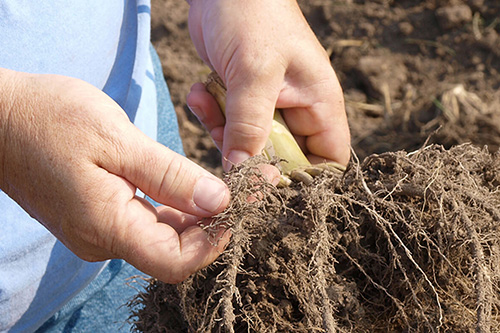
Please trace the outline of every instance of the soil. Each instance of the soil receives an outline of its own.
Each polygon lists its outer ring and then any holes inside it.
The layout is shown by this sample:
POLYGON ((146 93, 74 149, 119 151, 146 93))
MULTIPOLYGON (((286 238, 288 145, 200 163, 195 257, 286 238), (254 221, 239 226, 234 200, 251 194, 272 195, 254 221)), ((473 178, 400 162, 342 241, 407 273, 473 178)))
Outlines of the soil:
MULTIPOLYGON (((294 183, 289 189, 262 188, 241 180, 256 172, 252 166, 243 166, 225 177, 235 195, 229 210, 217 218, 211 227, 230 227, 233 233, 233 242, 217 263, 176 287, 152 280, 146 293, 140 294, 133 304, 137 330, 145 332, 214 331, 302 332, 321 331, 495 331, 500 329, 499 312, 500 202, 500 98, 500 4, 497 0, 381 0, 365 1, 301 0, 300 4, 308 21, 329 54, 344 91, 355 157, 343 176, 324 174, 309 187, 294 183), (260 204, 248 205, 245 198, 255 190, 271 193, 260 204)), ((177 0, 152 0, 153 42, 161 57, 176 109, 187 156, 221 177, 220 155, 209 137, 185 106, 185 97, 192 83, 205 80, 210 70, 198 59, 187 30, 187 4, 177 0)))
MULTIPOLYGON (((500 139, 500 2, 493 0, 376 0, 368 1, 300 0, 300 4, 306 17, 321 43, 329 53, 334 67, 344 90, 352 136, 352 145, 361 160, 370 154, 404 149, 408 151, 418 149, 432 133, 442 125, 441 129, 430 140, 450 147, 455 144, 471 142, 479 146, 488 145, 492 152, 499 149, 500 139), (443 95, 452 95, 457 86, 473 96, 474 102, 456 103, 456 95, 443 104, 443 95)), ((220 155, 209 137, 186 107, 185 98, 192 84, 206 79, 209 70, 199 58, 189 36, 187 25, 188 4, 178 0, 152 0, 152 40, 162 60, 165 77, 169 85, 178 116, 185 149, 187 156, 221 176, 220 155)))
POLYGON ((247 181, 260 176, 255 166, 261 159, 235 168, 225 177, 234 196, 229 208, 205 228, 211 235, 218 235, 220 228, 231 229, 232 241, 217 262, 178 285, 168 285, 152 279, 145 293, 139 294, 132 306, 138 319, 135 324, 139 332, 433 332, 441 331, 462 332, 496 332, 500 330, 500 321, 496 314, 500 309, 500 192, 500 154, 493 156, 485 149, 465 144, 446 149, 439 145, 431 145, 409 154, 402 151, 371 155, 360 164, 353 162, 344 174, 327 170, 310 184, 294 183, 289 187, 277 188, 264 181, 247 181), (263 200, 248 202, 249 197, 261 197, 266 193, 263 200))

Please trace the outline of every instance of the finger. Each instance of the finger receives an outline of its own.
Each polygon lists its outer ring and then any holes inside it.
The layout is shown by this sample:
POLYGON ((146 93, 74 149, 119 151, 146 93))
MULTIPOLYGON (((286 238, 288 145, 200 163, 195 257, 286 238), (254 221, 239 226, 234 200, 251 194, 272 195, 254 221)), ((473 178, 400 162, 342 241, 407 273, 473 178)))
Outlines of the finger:
POLYGON ((124 129, 124 133, 118 133, 117 137, 113 138, 115 150, 106 151, 97 163, 110 172, 123 177, 153 199, 158 202, 196 216, 207 217, 221 212, 229 203, 229 190, 223 181, 216 177, 193 162, 145 136, 132 125, 124 129))
POLYGON ((342 164, 347 164, 350 157, 350 136, 349 129, 345 112, 330 109, 328 105, 318 105, 318 104, 308 109, 302 109, 296 108, 283 111, 284 118, 291 132, 297 137, 300 145, 304 152, 308 154, 317 155, 319 158, 338 162, 342 164))
POLYGON ((197 83, 192 86, 190 93, 187 96, 187 104, 189 108, 203 125, 209 133, 219 149, 222 149, 223 135, 223 130, 225 122, 225 118, 216 101, 212 95, 206 91, 205 86, 201 83, 197 83))
MULTIPOLYGON (((291 132, 297 137, 303 137, 301 144, 307 153, 314 155, 321 159, 332 160, 344 164, 348 163, 350 156, 350 135, 341 88, 332 71, 332 76, 318 80, 313 84, 304 84, 305 88, 300 89, 289 85, 283 90, 277 103, 278 108, 283 108, 283 116, 291 132)), ((291 83, 297 85, 299 83, 291 83)))
POLYGON ((222 152, 223 144, 224 127, 215 127, 210 133, 211 136, 213 141, 220 152, 222 152))
POLYGON ((193 85, 190 92, 187 96, 187 102, 188 106, 198 119, 206 128, 209 131, 217 127, 223 127, 225 123, 225 118, 214 97, 207 91, 202 83, 198 83, 193 85))
POLYGON ((290 130, 296 135, 305 136, 309 136, 321 131, 333 124, 339 124, 339 126, 347 126, 347 120, 345 114, 345 108, 344 104, 343 93, 340 86, 333 75, 333 77, 321 79, 317 82, 299 82, 286 85, 280 94, 280 98, 277 102, 277 108, 283 109, 283 115, 290 130), (306 88, 301 88, 302 84, 306 88))
POLYGON ((324 131, 311 136, 307 137, 306 141, 306 145, 310 155, 314 155, 317 157, 311 157, 311 161, 315 163, 320 160, 329 160, 337 162, 343 165, 347 165, 350 158, 350 144, 349 146, 350 139, 348 131, 344 131, 345 127, 335 126, 324 131))
POLYGON ((168 206, 161 206, 156 208, 158 216, 157 215, 158 222, 167 224, 171 226, 179 235, 187 228, 192 226, 196 226, 200 219, 199 217, 189 214, 183 212, 168 206))
POLYGON ((275 186, 279 184, 281 174, 278 168, 272 165, 268 164, 261 164, 256 167, 260 170, 266 181, 275 186))
POLYGON ((294 138, 297 143, 302 151, 307 155, 309 152, 307 151, 306 142, 306 138, 304 136, 294 135, 294 138))
MULTIPOLYGON (((277 186, 281 179, 281 174, 278 168, 272 165, 268 164, 258 164, 257 167, 261 174, 261 175, 265 181, 275 186, 277 186)), ((269 192, 269 188, 268 188, 262 186, 262 180, 259 176, 251 177, 250 182, 255 183, 256 188, 260 189, 254 193, 247 198, 247 202, 252 203, 258 201, 263 200, 268 192, 269 192)))
POLYGON ((125 209, 126 214, 121 214, 125 220, 126 227, 115 240, 115 251, 117 256, 123 258, 138 269, 167 283, 178 283, 197 271, 213 262, 221 254, 229 239, 229 233, 220 235, 220 240, 216 246, 209 242, 207 233, 197 226, 189 226, 179 233, 170 225, 158 222, 155 214, 150 213, 146 202, 136 197, 129 202, 125 209))
POLYGON ((224 169, 228 172, 232 165, 240 163, 252 156, 260 154, 265 145, 271 129, 272 121, 282 76, 271 73, 267 73, 267 75, 262 75, 256 74, 250 78, 242 74, 236 80, 227 82, 226 115, 226 124, 224 130, 223 155, 225 159, 223 162, 224 169))

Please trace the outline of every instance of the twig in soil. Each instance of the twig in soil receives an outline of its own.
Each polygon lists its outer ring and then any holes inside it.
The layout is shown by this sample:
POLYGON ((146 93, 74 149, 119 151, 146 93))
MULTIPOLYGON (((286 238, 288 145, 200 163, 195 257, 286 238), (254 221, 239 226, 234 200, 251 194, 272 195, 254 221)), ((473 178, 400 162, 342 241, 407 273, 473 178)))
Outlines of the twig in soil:
POLYGON ((404 40, 406 41, 404 42, 411 44, 424 45, 442 49, 450 55, 455 57, 456 53, 455 50, 442 44, 435 41, 419 39, 408 38, 404 40))
POLYGON ((482 38, 482 34, 479 27, 480 19, 480 14, 479 12, 475 12, 473 16, 472 23, 472 29, 474 37, 477 40, 481 40, 482 38))
POLYGON ((381 89, 383 94, 385 110, 385 117, 386 119, 391 117, 394 113, 391 104, 391 98, 389 86, 385 81, 382 85, 381 89))
POLYGON ((357 102, 346 100, 346 105, 360 110, 365 111, 366 114, 371 116, 380 117, 384 114, 384 107, 380 105, 376 104, 372 104, 360 102, 357 102))

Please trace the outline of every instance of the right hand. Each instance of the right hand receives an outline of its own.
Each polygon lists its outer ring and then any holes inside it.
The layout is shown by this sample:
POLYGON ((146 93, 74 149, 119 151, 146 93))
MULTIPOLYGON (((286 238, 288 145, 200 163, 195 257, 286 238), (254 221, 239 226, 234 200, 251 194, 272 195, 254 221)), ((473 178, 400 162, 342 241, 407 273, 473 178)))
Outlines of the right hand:
POLYGON ((176 283, 210 263, 221 253, 230 236, 226 232, 217 247, 210 244, 205 233, 197 224, 199 220, 221 212, 229 203, 229 190, 223 182, 191 161, 148 138, 131 123, 123 110, 110 98, 92 85, 76 79, 53 75, 33 75, 0 69, 0 188, 16 201, 33 217, 41 223, 81 259, 96 261, 121 257, 140 270, 168 283, 176 283), (137 188, 165 206, 155 208, 144 199, 135 195, 137 188))
POLYGON ((225 169, 254 155, 260 154, 266 143, 270 132, 275 108, 281 109, 284 120, 304 152, 313 164, 332 160, 346 165, 350 158, 350 136, 341 87, 326 52, 309 26, 295 0, 190 0, 189 25, 190 34, 199 55, 209 67, 217 72, 227 88, 226 117, 222 116, 216 103, 200 84, 194 85, 187 99, 187 103, 207 129, 222 152, 225 169))

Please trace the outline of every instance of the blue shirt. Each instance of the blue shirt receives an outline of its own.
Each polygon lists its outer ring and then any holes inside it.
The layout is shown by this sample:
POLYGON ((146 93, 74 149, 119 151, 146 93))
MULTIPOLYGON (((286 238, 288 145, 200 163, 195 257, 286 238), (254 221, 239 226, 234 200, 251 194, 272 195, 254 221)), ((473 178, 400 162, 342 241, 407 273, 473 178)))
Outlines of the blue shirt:
MULTIPOLYGON (((0 67, 26 72, 59 74, 82 79, 101 89, 114 99, 126 112, 135 125, 152 138, 156 138, 157 120, 154 78, 149 50, 150 42, 150 3, 146 0, 1 0, 0 5, 0 67)), ((79 259, 5 194, 0 191, 0 332, 8 331, 19 332, 33 331, 91 281, 103 268, 106 263, 89 263, 79 259)))

